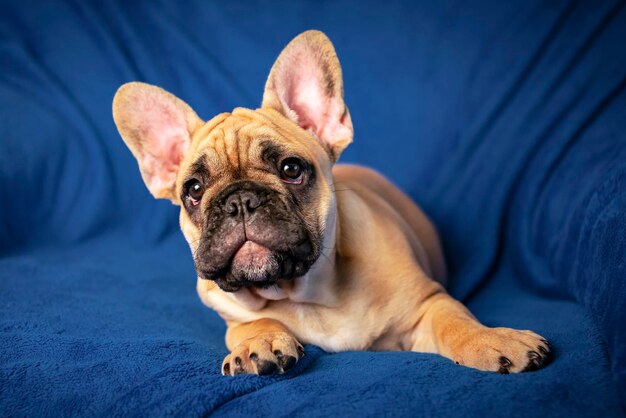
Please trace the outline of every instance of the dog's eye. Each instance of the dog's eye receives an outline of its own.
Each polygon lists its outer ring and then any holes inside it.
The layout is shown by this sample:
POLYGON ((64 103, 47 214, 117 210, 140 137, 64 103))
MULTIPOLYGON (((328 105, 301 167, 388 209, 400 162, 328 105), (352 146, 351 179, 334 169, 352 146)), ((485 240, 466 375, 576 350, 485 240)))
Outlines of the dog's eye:
POLYGON ((295 157, 291 157, 282 161, 280 167, 280 171, 281 179, 286 182, 292 184, 301 184, 303 179, 304 165, 305 163, 301 160, 295 157))
POLYGON ((195 179, 190 179, 185 185, 186 195, 191 204, 191 205, 195 206, 199 204, 201 199, 204 192, 204 188, 202 184, 199 180, 195 179))

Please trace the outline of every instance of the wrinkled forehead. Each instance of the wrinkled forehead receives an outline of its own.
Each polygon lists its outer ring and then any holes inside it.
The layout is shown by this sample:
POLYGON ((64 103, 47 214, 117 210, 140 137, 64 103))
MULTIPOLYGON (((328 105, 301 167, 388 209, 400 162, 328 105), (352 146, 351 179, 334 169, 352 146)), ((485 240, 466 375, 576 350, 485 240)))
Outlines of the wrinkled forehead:
MULTIPOLYGON (((201 159, 215 170, 223 171, 242 170, 269 156, 277 156, 296 155, 312 163, 323 163, 328 160, 326 152, 320 144, 308 133, 289 120, 283 117, 274 111, 265 109, 253 110, 242 108, 237 108, 231 113, 223 113, 212 119, 194 132, 189 150, 182 164, 183 172, 201 159)), ((330 167, 330 163, 327 167, 318 167, 323 170, 330 167)))

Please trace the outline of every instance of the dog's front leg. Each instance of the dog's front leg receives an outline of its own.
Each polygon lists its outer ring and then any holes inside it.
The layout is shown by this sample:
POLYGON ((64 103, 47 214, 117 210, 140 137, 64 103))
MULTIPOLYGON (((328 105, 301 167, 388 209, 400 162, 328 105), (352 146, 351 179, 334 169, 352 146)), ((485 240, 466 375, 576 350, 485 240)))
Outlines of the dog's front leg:
POLYGON ((227 375, 233 375, 245 373, 264 375, 284 372, 292 367, 304 354, 304 349, 294 336, 281 322, 271 319, 261 319, 246 323, 229 323, 226 335, 226 344, 231 353, 225 357, 222 366, 222 374, 227 375))
POLYGON ((503 374, 536 370, 547 363, 550 353, 549 343, 542 337, 532 331, 503 328, 490 328, 483 325, 471 314, 467 308, 446 293, 438 293, 426 300, 421 307, 422 312, 415 335, 412 351, 434 351, 462 365, 482 370, 499 372, 503 374))

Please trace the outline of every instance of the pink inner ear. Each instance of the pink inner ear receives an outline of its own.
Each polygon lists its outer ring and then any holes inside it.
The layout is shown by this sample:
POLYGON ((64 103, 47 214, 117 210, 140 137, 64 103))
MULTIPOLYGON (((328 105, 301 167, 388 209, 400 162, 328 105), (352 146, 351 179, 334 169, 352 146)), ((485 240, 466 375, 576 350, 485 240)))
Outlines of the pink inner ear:
POLYGON ((295 120, 302 128, 310 131, 323 141, 332 146, 334 139, 343 139, 351 135, 351 130, 343 124, 343 98, 335 96, 337 90, 333 84, 337 81, 331 79, 329 75, 324 73, 324 68, 318 57, 313 51, 304 48, 293 52, 285 57, 276 75, 276 90, 283 106, 288 112, 288 116, 295 120))
POLYGON ((165 190, 170 190, 174 187, 180 163, 189 146, 190 138, 187 129, 186 116, 183 110, 177 107, 175 102, 164 101, 162 97, 153 97, 146 95, 140 102, 137 110, 140 114, 139 133, 141 139, 141 163, 146 183, 151 192, 155 195, 159 195, 165 190))
POLYGON ((329 98, 323 94, 321 87, 323 75, 319 73, 318 64, 307 54, 301 53, 290 57, 290 64, 286 70, 283 79, 284 83, 284 89, 281 95, 284 105, 297 114, 298 122, 303 129, 311 129, 316 134, 320 124, 322 124, 325 118, 324 112, 325 108, 328 104, 329 98))

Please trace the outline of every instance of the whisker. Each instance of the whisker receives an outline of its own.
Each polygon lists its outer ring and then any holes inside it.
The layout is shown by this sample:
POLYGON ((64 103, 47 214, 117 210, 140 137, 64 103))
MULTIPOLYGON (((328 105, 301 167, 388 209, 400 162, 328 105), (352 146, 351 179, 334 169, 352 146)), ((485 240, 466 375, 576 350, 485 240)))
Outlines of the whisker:
POLYGON ((329 263, 333 264, 333 262, 329 257, 329 256, 324 253, 324 250, 329 250, 329 254, 332 250, 334 252, 335 245, 334 247, 334 245, 331 247, 325 247, 322 243, 320 246, 320 255, 321 255, 328 260, 329 263))

